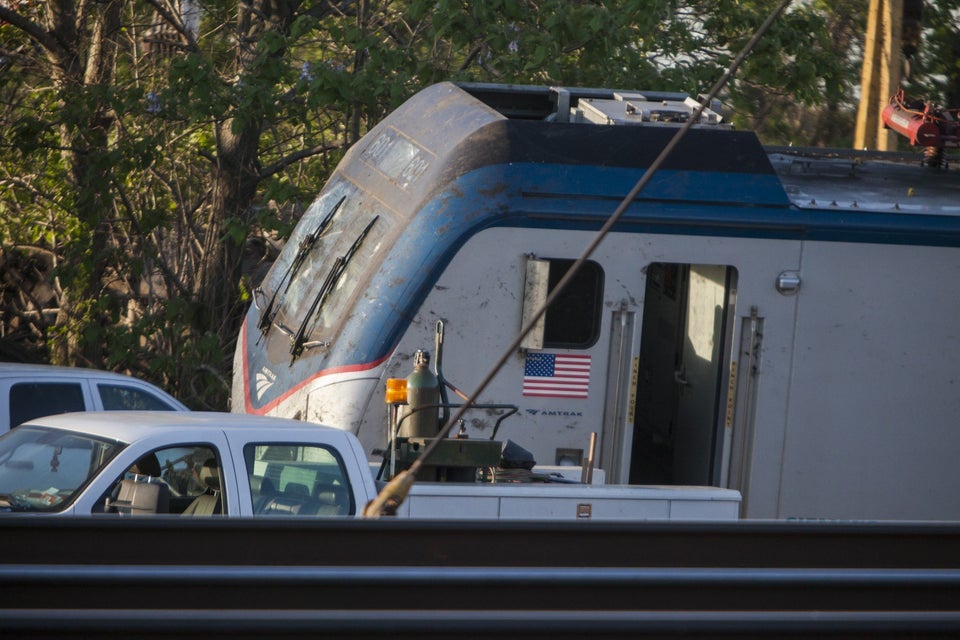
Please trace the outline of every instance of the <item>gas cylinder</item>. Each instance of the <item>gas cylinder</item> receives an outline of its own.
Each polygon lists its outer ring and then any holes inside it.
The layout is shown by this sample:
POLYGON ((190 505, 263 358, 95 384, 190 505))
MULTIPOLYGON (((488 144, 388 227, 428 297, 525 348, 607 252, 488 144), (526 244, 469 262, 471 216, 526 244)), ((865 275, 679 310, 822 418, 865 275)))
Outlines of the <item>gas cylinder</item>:
POLYGON ((416 438, 429 438, 436 437, 440 429, 439 420, 440 384, 438 378, 429 368, 430 358, 429 353, 422 350, 417 350, 414 357, 414 370, 407 378, 407 408, 402 412, 405 417, 401 423, 400 436, 416 438))

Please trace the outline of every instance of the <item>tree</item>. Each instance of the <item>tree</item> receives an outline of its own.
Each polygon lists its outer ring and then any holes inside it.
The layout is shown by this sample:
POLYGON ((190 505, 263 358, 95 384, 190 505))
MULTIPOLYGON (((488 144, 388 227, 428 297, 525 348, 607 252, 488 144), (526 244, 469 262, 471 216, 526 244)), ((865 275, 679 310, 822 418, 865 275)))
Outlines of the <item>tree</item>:
POLYGON ((945 108, 960 109, 960 0, 939 0, 935 2, 924 2, 919 24, 919 32, 905 88, 910 96, 927 100, 945 108))
POLYGON ((197 403, 223 406, 231 347, 242 313, 241 267, 246 237, 258 218, 254 203, 261 185, 297 161, 341 145, 300 145, 282 119, 303 112, 293 92, 297 74, 282 62, 295 38, 291 32, 297 19, 309 24, 333 9, 333 5, 267 1, 207 6, 203 16, 190 7, 159 0, 129 5, 120 2, 82 3, 61 0, 0 7, 4 31, 17 46, 2 53, 19 82, 4 99, 11 137, 3 145, 17 156, 6 168, 3 214, 21 219, 24 227, 6 230, 5 257, 13 262, 26 246, 49 251, 58 313, 52 320, 25 297, 23 320, 45 339, 54 362, 129 368, 148 372, 179 392, 200 371, 224 382, 211 402, 204 402, 206 381, 196 387, 197 403), (260 147, 269 124, 276 133, 269 152, 260 147), (204 37, 190 27, 206 25, 215 37, 204 37))
MULTIPOLYGON (((52 3, 45 9, 43 25, 0 5, 5 34, 14 27, 27 37, 14 51, 3 53, 8 60, 22 58, 35 72, 16 78, 20 82, 41 77, 35 70, 42 68, 49 84, 39 87, 41 94, 22 104, 9 128, 13 151, 33 157, 48 167, 50 187, 41 186, 41 177, 31 172, 16 186, 70 213, 73 229, 63 230, 54 215, 46 229, 59 275, 59 306, 56 322, 60 327, 75 327, 100 297, 110 262, 111 227, 104 213, 110 199, 110 149, 107 141, 114 115, 109 99, 117 53, 115 34, 119 27, 119 2, 86 6, 81 14, 73 3, 52 3), (42 114, 57 113, 57 118, 45 121, 42 114)), ((100 345, 92 341, 81 343, 68 333, 68 339, 58 341, 60 359, 69 363, 98 361, 100 345)), ((17 181, 13 171, 7 181, 17 181)))

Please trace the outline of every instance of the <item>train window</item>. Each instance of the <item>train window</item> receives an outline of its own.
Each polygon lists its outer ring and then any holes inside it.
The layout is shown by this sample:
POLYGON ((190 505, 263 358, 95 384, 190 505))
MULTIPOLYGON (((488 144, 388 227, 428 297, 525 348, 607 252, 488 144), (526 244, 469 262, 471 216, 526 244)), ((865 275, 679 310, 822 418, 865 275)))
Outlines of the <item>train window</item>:
POLYGON ((358 197, 341 183, 327 192, 311 205, 298 225, 287 247, 296 250, 282 252, 267 276, 263 287, 255 291, 257 307, 260 311, 259 326, 264 334, 274 325, 291 338, 291 354, 295 359, 306 349, 328 346, 340 327, 343 316, 351 311, 350 299, 360 290, 360 281, 379 265, 376 257, 393 222, 389 213, 381 210, 358 197))
MULTIPOLYGON (((531 349, 554 348, 585 349, 592 346, 599 338, 603 293, 604 273, 599 264, 588 260, 581 267, 562 293, 552 304, 536 327, 525 339, 522 346, 531 349)), ((527 280, 525 285, 523 314, 524 324, 542 304, 574 263, 572 259, 539 259, 529 258, 527 264, 527 280)))

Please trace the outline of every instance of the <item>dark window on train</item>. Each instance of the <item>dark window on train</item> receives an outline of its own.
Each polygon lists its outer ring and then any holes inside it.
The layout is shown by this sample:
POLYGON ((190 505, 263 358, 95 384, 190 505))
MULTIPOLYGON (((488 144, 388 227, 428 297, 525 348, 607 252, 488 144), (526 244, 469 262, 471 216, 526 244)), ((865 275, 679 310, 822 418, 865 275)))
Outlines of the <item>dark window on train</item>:
POLYGON ((76 383, 17 383, 11 386, 9 398, 10 428, 14 427, 34 418, 75 411, 82 411, 86 409, 80 384, 76 383))
MULTIPOLYGON (((543 344, 544 348, 588 348, 596 342, 599 336, 600 329, 604 274, 599 264, 591 261, 586 261, 561 294, 548 309, 545 318, 544 337, 543 344)), ((550 259, 548 286, 551 293, 575 261, 567 259, 550 259)))

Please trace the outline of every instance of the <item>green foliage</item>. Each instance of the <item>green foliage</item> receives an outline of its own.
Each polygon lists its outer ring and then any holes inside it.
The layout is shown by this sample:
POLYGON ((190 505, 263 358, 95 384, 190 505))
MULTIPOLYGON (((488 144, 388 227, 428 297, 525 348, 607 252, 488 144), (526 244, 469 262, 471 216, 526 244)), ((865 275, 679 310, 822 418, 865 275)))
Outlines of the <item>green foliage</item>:
POLYGON ((225 220, 225 235, 236 244, 242 244, 246 238, 249 231, 248 224, 244 218, 232 217, 225 220))
POLYGON ((940 0, 936 2, 925 2, 923 10, 922 35, 920 46, 910 62, 909 75, 905 82, 905 89, 910 96, 928 100, 943 107, 956 109, 960 107, 960 0, 940 0))

